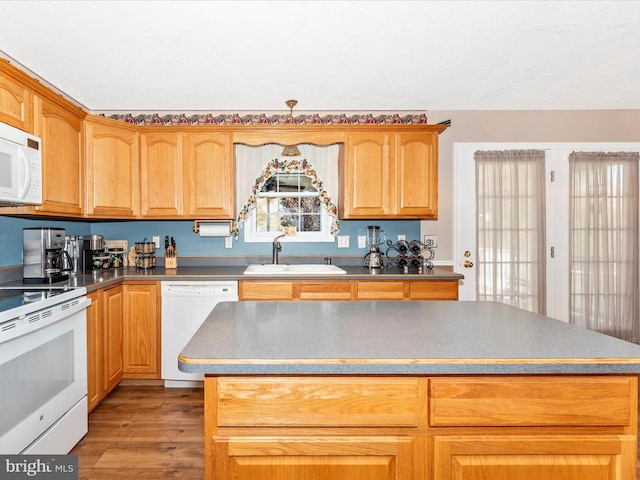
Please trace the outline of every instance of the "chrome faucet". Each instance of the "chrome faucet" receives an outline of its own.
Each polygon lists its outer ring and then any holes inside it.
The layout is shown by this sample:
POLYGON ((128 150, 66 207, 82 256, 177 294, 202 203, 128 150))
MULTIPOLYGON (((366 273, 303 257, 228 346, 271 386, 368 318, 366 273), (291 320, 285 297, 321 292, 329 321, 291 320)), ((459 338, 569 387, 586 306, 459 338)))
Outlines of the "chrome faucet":
POLYGON ((278 254, 281 249, 281 245, 279 241, 279 239, 285 237, 286 235, 282 234, 284 235, 278 235, 278 236, 274 238, 273 243, 272 260, 272 264, 276 265, 279 263, 278 254))

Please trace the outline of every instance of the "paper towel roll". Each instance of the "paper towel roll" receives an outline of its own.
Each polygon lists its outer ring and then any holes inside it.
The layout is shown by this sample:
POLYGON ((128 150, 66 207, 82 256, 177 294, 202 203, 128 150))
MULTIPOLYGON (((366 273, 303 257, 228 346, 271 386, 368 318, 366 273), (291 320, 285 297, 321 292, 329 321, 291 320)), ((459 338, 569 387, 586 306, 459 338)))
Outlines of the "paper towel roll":
POLYGON ((218 224, 213 223, 209 224, 199 224, 199 233, 200 237, 228 237, 231 235, 230 228, 228 223, 218 224))

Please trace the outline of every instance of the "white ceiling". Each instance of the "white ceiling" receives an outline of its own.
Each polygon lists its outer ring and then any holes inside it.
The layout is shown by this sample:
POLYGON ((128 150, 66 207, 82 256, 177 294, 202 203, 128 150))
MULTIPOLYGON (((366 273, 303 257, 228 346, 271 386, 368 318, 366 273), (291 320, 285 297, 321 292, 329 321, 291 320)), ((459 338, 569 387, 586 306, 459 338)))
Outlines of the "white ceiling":
POLYGON ((149 1, 19 1, 5 0, 1 2, 0 51, 94 112, 123 111, 283 111, 285 99, 294 98, 299 101, 295 111, 417 111, 463 109, 640 109, 640 1, 149 1))

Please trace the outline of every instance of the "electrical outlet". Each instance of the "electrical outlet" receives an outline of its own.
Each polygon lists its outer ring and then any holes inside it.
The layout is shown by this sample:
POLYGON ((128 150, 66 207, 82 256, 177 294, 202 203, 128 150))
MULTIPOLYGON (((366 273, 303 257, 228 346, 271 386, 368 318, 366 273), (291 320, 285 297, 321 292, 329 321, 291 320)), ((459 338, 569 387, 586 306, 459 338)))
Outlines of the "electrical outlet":
POLYGON ((358 248, 366 248, 366 236, 359 235, 357 238, 358 244, 358 248))
POLYGON ((224 248, 229 249, 233 248, 232 247, 232 244, 233 238, 230 236, 224 238, 224 248))
POLYGON ((160 236, 153 236, 153 241, 157 250, 158 249, 160 248, 160 236))
POLYGON ((349 238, 351 238, 347 235, 339 235, 337 236, 338 242, 338 248, 349 248, 349 238))
POLYGON ((424 242, 425 246, 433 248, 437 248, 437 235, 425 235, 424 238, 424 242), (430 246, 429 243, 431 240, 432 244, 430 246))
POLYGON ((404 234, 398 234, 397 236, 397 240, 400 241, 406 241, 406 235, 404 234))

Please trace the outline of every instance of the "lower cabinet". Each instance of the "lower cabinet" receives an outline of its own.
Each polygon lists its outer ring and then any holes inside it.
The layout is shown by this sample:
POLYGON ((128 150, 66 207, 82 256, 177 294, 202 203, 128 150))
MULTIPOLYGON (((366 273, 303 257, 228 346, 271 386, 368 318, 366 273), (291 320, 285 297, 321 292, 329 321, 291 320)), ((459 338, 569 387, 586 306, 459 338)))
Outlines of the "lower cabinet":
POLYGON ((87 312, 88 393, 89 412, 123 379, 123 331, 122 314, 123 294, 122 285, 91 292, 88 295, 92 302, 87 312))
POLYGON ((284 437, 264 439, 253 437, 216 437, 213 442, 213 475, 216 480, 247 480, 262 479, 279 480, 302 479, 327 480, 394 480, 412 477, 413 464, 412 439, 408 437, 363 436, 355 437, 325 436, 312 437, 284 437))
POLYGON ((127 283, 123 287, 124 296, 123 309, 123 321, 124 331, 123 344, 124 378, 139 378, 156 379, 160 377, 160 355, 159 291, 157 283, 127 283))
POLYGON ((160 336, 159 298, 157 281, 119 285, 89 292, 88 296, 92 302, 87 311, 88 396, 89 410, 94 408, 125 378, 160 378, 160 336))
POLYGON ((619 480, 636 478, 635 462, 629 461, 635 457, 637 438, 631 435, 605 435, 601 436, 587 435, 565 436, 551 435, 471 436, 437 436, 434 440, 434 479, 443 480, 462 480, 507 479, 511 480, 546 479, 580 480, 587 479, 619 480))
POLYGON ((258 301, 263 300, 279 301, 300 300, 316 301, 323 300, 387 300, 405 301, 410 300, 458 300, 458 280, 434 280, 424 281, 392 280, 338 280, 334 281, 322 280, 244 280, 239 282, 239 288, 240 300, 258 301))
POLYGON ((483 480, 489 479, 636 480, 637 450, 637 377, 632 375, 523 375, 479 376, 404 377, 382 376, 271 376, 205 377, 205 480, 295 480, 307 478, 317 480, 483 480))

